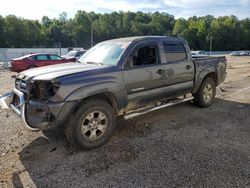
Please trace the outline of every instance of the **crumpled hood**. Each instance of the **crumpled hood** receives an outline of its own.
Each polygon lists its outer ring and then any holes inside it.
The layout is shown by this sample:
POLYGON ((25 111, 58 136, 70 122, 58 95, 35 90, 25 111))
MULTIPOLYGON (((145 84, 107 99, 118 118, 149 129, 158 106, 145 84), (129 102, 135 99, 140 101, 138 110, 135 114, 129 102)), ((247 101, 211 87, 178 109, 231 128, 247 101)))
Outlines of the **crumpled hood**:
POLYGON ((76 73, 80 73, 80 72, 93 70, 107 67, 107 65, 86 64, 76 63, 64 63, 62 64, 54 65, 36 68, 27 70, 22 72, 17 75, 17 78, 25 80, 32 78, 35 80, 52 80, 59 77, 68 75, 76 73))

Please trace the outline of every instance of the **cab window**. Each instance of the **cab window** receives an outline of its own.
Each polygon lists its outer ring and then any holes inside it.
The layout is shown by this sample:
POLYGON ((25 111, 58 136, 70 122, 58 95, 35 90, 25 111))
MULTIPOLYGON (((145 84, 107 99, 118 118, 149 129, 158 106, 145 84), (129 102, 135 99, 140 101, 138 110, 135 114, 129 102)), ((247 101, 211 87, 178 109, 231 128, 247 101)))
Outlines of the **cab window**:
POLYGON ((131 58, 132 62, 132 66, 134 67, 150 65, 156 64, 158 63, 157 50, 157 46, 155 45, 146 45, 148 46, 143 46, 138 48, 133 52, 132 53, 131 58))
POLYGON ((164 47, 166 56, 167 62, 172 62, 185 60, 187 57, 186 51, 184 46, 182 42, 172 42, 170 43, 164 43, 164 47))

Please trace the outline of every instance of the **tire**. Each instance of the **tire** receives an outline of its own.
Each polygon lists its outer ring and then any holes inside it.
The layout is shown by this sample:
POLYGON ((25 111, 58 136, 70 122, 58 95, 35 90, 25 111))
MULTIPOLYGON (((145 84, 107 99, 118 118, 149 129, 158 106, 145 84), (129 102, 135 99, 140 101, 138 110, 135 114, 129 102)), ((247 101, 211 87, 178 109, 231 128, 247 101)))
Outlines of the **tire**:
POLYGON ((85 101, 77 111, 70 119, 70 122, 65 131, 68 139, 71 143, 80 147, 83 149, 90 149, 102 146, 110 137, 114 129, 116 122, 115 114, 113 108, 106 102, 102 100, 96 99, 89 100, 85 101))
POLYGON ((212 78, 208 77, 202 82, 202 83, 200 87, 198 92, 195 94, 194 95, 194 104, 200 107, 206 107, 210 106, 213 102, 216 94, 216 87, 215 82, 212 78))

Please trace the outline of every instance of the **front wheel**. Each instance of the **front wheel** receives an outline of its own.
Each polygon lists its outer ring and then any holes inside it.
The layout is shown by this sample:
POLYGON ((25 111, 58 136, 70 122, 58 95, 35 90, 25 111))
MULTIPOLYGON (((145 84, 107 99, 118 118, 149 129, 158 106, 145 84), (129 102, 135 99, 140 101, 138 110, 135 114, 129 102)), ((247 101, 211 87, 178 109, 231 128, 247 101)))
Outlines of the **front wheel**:
POLYGON ((198 92, 195 94, 194 95, 194 102, 197 106, 202 107, 206 107, 210 106, 213 102, 216 94, 216 88, 215 81, 211 78, 207 77, 203 82, 200 87, 198 92))
POLYGON ((113 109, 107 102, 97 99, 93 100, 89 100, 85 101, 74 115, 73 114, 70 120, 70 123, 66 129, 66 133, 68 140, 84 149, 90 149, 98 147, 104 144, 108 139, 111 135, 115 126, 115 114, 113 109))

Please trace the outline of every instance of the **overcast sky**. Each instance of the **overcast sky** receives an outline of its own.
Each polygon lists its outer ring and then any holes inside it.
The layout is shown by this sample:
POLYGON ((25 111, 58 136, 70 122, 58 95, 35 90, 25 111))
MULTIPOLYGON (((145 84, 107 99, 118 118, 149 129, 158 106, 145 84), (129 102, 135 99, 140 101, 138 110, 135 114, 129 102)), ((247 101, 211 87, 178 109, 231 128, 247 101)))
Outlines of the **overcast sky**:
POLYGON ((216 16, 216 17, 226 15, 235 15, 241 19, 249 17, 250 19, 250 0, 182 0, 2 0, 0 6, 0 15, 5 16, 11 14, 13 14, 20 17, 32 19, 41 19, 45 14, 51 18, 58 18, 58 15, 62 12, 67 12, 68 17, 73 17, 77 10, 93 11, 101 13, 123 10, 121 11, 141 11, 146 12, 163 11, 169 13, 173 15, 177 18, 182 17, 187 18, 194 15, 199 16, 208 15, 208 14, 216 16))

